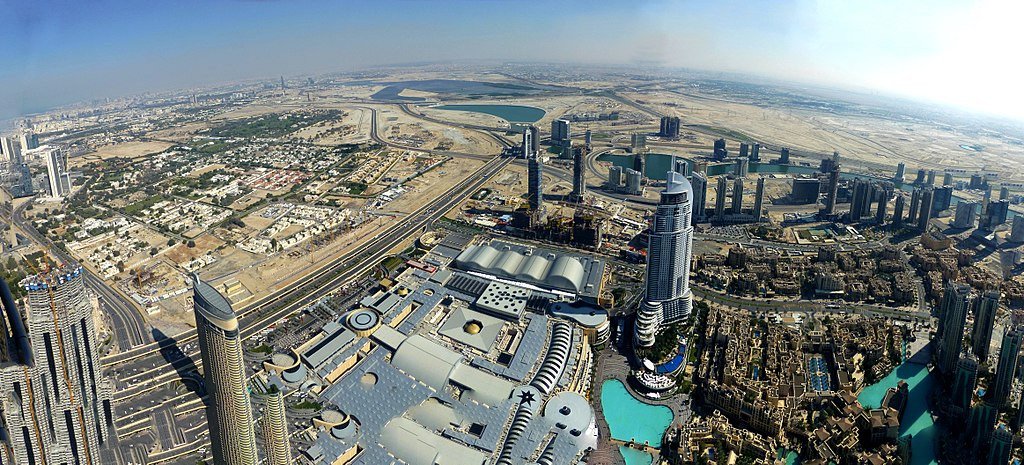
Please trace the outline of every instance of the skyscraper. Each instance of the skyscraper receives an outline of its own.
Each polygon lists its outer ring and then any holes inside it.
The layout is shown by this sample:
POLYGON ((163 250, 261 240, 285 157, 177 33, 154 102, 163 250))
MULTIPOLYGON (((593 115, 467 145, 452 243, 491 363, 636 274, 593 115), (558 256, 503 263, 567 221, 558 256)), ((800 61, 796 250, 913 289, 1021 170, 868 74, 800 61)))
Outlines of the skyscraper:
POLYGON ((264 448, 267 456, 266 465, 292 465, 292 461, 283 393, 277 386, 271 385, 267 392, 263 396, 266 407, 261 422, 261 431, 264 442, 264 448))
POLYGON ((753 213, 754 217, 754 221, 760 222, 762 218, 762 213, 764 193, 764 177, 758 177, 756 184, 755 199, 753 213))
POLYGON ((1000 350, 999 359, 996 369, 995 378, 991 387, 991 403, 999 409, 1006 405, 1012 390, 1013 383, 1016 377, 1016 372, 1018 368, 1024 328, 1018 327, 1005 330, 1000 350))
POLYGON ((618 188, 622 185, 623 171, 622 167, 613 165, 609 167, 608 178, 608 186, 614 190, 618 188))
POLYGON ((691 218, 692 187, 685 177, 675 172, 668 172, 665 190, 661 191, 661 196, 650 231, 647 261, 645 297, 636 315, 635 338, 639 347, 651 347, 661 324, 678 321, 689 316, 692 306, 692 295, 688 284, 692 245, 693 228, 691 218))
POLYGON ((780 153, 779 164, 789 164, 790 162, 789 157, 790 159, 790 149, 786 147, 784 147, 780 149, 780 153))
POLYGON ((25 151, 34 149, 39 147, 38 137, 39 136, 30 131, 24 131, 21 136, 21 150, 25 151))
POLYGON ((939 342, 938 347, 938 361, 937 365, 941 373, 948 376, 952 376, 962 348, 967 314, 973 297, 970 286, 965 284, 951 282, 946 287, 940 305, 939 326, 936 336, 939 342))
POLYGON ((680 130, 680 118, 673 116, 663 116, 660 121, 660 127, 659 136, 669 138, 678 138, 680 130))
POLYGON ((1009 210, 1009 200, 1000 200, 994 202, 988 203, 980 226, 987 231, 993 231, 999 226, 1006 222, 1009 210))
POLYGON ((627 169, 625 173, 626 183, 625 181, 626 188, 626 192, 632 195, 643 195, 643 190, 642 181, 643 177, 640 172, 632 169, 627 169))
POLYGON ((965 417, 970 408, 977 379, 979 365, 978 360, 973 354, 964 354, 958 360, 953 384, 951 394, 951 403, 957 417, 961 418, 965 417))
POLYGON ((1009 240, 1013 242, 1024 242, 1024 216, 1020 215, 1016 215, 1013 220, 1009 240))
POLYGON ((929 186, 935 186, 936 173, 935 170, 928 170, 927 175, 927 179, 926 184, 929 186))
POLYGON ((731 213, 734 215, 741 213, 743 200, 744 188, 744 179, 740 177, 735 178, 733 183, 732 206, 731 213))
POLYGON ((209 398, 207 412, 214 465, 257 465, 257 458, 252 409, 247 385, 246 364, 244 360, 238 320, 228 301, 211 286, 193 275, 194 291, 194 309, 198 339, 204 370, 205 383, 209 398))
POLYGON ((691 178, 691 184, 693 192, 692 211, 692 225, 703 219, 705 215, 705 211, 706 195, 708 179, 704 173, 694 172, 691 178))
POLYGON ((869 201, 869 194, 870 186, 868 182, 856 177, 853 181, 853 188, 850 211, 849 213, 850 221, 856 222, 861 220, 863 214, 866 209, 865 206, 869 201))
POLYGON ((44 273, 26 278, 19 285, 28 293, 25 313, 18 312, 5 282, 0 282, 0 295, 6 320, 2 328, 5 362, 0 370, 0 388, 5 394, 1 399, 5 431, 5 446, 0 453, 6 463, 60 463, 82 465, 102 463, 100 448, 114 439, 111 400, 112 384, 102 375, 92 307, 83 284, 83 269, 76 266, 62 266, 44 273))
POLYGON ((887 213, 888 202, 892 195, 891 188, 887 187, 881 190, 875 215, 876 224, 881 225, 883 224, 887 213))
POLYGON ((953 195, 953 187, 947 185, 945 186, 933 188, 933 202, 931 212, 933 217, 937 216, 941 212, 950 209, 953 195))
POLYGON ((746 142, 741 142, 739 148, 739 158, 748 158, 749 156, 749 144, 745 143, 746 142))
POLYGON ((527 158, 528 168, 528 204, 531 212, 536 212, 541 210, 543 206, 543 189, 542 162, 539 153, 533 153, 527 158))
POLYGON ((563 147, 571 141, 570 121, 566 119, 557 119, 552 121, 551 126, 551 141, 552 145, 563 147))
POLYGON ((915 185, 922 185, 925 183, 926 177, 926 170, 922 169, 918 169, 917 175, 914 182, 915 185))
POLYGON ((738 177, 747 177, 749 170, 749 160, 746 158, 738 158, 735 165, 735 175, 738 177))
POLYGON ((592 133, 590 129, 586 129, 584 139, 585 143, 585 147, 586 147, 588 151, 592 149, 592 133))
POLYGON ((587 147, 580 148, 578 147, 573 149, 573 183, 572 200, 576 202, 583 202, 586 191, 584 158, 588 149, 587 147))
POLYGON ((70 175, 66 171, 66 160, 61 149, 50 149, 46 156, 48 179, 52 198, 62 198, 71 192, 70 175))
POLYGON ((905 172, 906 166, 904 162, 900 162, 897 166, 893 179, 894 182, 902 183, 905 178, 905 172))
POLYGON ((902 191, 897 191, 896 198, 893 211, 892 222, 893 226, 898 228, 902 226, 903 222, 904 213, 906 200, 906 196, 902 194, 902 191))
POLYGON ((975 405, 971 410, 968 418, 966 434, 967 443, 972 446, 974 451, 983 450, 987 445, 992 436, 996 422, 998 419, 998 408, 986 401, 984 401, 975 405))
POLYGON ((921 195, 921 203, 919 211, 919 216, 917 226, 922 232, 926 232, 928 224, 931 218, 933 201, 934 197, 934 192, 932 188, 925 188, 921 195))
POLYGON ((977 356, 979 360, 986 361, 989 355, 995 319, 998 308, 1000 297, 1000 293, 997 289, 987 291, 974 301, 974 325, 972 329, 971 340, 972 353, 977 356))
POLYGON ((957 204, 954 220, 952 226, 956 228, 972 228, 975 226, 978 203, 976 202, 962 201, 957 204))
POLYGON ((722 160, 726 158, 728 153, 726 147, 726 141, 723 139, 718 139, 714 141, 713 152, 713 158, 716 160, 722 160))
POLYGON ((646 148, 646 135, 641 133, 632 133, 631 136, 631 147, 633 152, 637 152, 641 151, 646 148))
MULTIPOLYGON (((529 148, 530 146, 530 153, 535 154, 539 154, 540 150, 540 136, 539 129, 536 125, 531 125, 526 128, 526 130, 530 135, 529 148)), ((528 158, 525 152, 524 153, 524 158, 528 158)))
POLYGON ((1009 191, 1007 187, 1005 186, 1001 186, 1000 189, 999 196, 999 200, 1008 200, 1009 198, 1009 191))
POLYGON ((943 177, 943 181, 942 185, 945 186, 949 186, 953 185, 953 175, 952 173, 947 171, 948 172, 944 172, 943 177))
POLYGON ((829 174, 824 211, 825 215, 831 215, 835 214, 835 206, 837 202, 839 180, 840 178, 840 165, 835 165, 833 170, 829 174))
POLYGON ((522 154, 523 158, 529 159, 531 155, 532 151, 533 143, 533 132, 528 128, 524 130, 522 140, 522 154))
POLYGON ((908 217, 908 222, 911 226, 915 225, 917 221, 921 203, 922 190, 915 187, 912 192, 911 196, 911 200, 908 217))
POLYGON ((991 442, 987 459, 984 463, 987 465, 1008 465, 1011 457, 1014 433, 1006 424, 1000 424, 996 426, 992 435, 991 442))
POLYGON ((6 158, 10 166, 17 166, 23 163, 21 153, 13 138, 5 136, 0 136, 0 151, 6 158))
POLYGON ((727 180, 724 176, 720 176, 717 181, 716 192, 715 215, 716 219, 720 222, 724 221, 725 213, 725 207, 727 191, 727 180))
MULTIPOLYGON (((759 143, 753 143, 751 147, 751 153, 749 157, 751 161, 758 162, 760 161, 760 157, 759 153, 761 146, 759 143)), ((786 157, 788 161, 788 148, 786 157)))

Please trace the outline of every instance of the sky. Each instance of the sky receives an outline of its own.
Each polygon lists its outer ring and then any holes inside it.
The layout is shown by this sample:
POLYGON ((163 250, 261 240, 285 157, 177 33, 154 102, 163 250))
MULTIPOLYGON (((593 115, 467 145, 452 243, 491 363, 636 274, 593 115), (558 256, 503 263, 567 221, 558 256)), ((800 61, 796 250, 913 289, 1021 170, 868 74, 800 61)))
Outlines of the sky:
POLYGON ((138 1, 116 0, 64 1, 51 0, 0 0, 0 119, 77 101, 207 85, 235 80, 348 71, 395 63, 490 60, 675 67, 730 72, 893 95, 1024 121, 1024 103, 1021 25, 1024 2, 1013 0, 637 0, 625 1, 517 0, 378 0, 370 1, 274 0, 138 1))

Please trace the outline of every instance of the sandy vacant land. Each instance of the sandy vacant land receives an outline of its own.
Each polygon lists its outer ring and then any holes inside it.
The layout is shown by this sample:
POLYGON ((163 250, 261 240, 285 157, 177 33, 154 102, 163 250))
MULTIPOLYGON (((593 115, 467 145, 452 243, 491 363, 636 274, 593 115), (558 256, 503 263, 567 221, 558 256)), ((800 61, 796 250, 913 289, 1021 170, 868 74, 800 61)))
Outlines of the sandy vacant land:
POLYGON ((440 149, 451 151, 467 153, 497 155, 503 148, 490 136, 478 131, 456 128, 428 121, 409 115, 394 107, 380 107, 378 111, 378 134, 387 140, 404 145, 409 145, 424 149, 440 149))
POLYGON ((91 162, 113 158, 126 158, 133 159, 161 152, 174 145, 168 142, 154 141, 136 142, 132 142, 126 142, 98 147, 95 151, 82 156, 70 159, 69 162, 72 167, 84 165, 91 162))
POLYGON ((452 186, 464 179, 480 168, 485 163, 479 160, 462 158, 453 158, 442 165, 409 182, 404 185, 407 190, 404 194, 384 207, 388 210, 409 213, 420 207, 426 203, 438 197, 452 186))

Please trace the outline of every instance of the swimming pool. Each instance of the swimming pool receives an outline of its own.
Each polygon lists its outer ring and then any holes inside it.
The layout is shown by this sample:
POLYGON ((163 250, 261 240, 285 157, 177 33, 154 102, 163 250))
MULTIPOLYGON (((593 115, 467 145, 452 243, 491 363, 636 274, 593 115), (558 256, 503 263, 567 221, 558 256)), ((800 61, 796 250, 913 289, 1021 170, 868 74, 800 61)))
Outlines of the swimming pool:
POLYGON ((602 384, 601 397, 601 405, 613 439, 627 442, 631 441, 642 444, 646 443, 652 447, 660 448, 663 434, 673 420, 673 412, 668 407, 648 404, 640 401, 633 397, 620 380, 614 379, 608 379, 602 384))

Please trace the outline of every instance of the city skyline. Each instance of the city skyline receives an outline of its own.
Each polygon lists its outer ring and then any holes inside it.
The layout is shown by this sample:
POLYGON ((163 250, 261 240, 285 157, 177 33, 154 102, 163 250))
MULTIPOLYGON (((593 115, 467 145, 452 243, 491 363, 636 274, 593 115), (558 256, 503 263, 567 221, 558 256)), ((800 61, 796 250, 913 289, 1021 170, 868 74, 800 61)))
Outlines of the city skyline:
POLYGON ((84 6, 62 1, 8 5, 0 41, 14 45, 0 50, 0 59, 11 65, 0 71, 0 118, 15 117, 81 101, 222 84, 233 81, 342 72, 411 62, 526 61, 606 65, 653 71, 681 68, 728 73, 759 79, 778 79, 798 85, 853 90, 878 97, 897 96, 977 113, 1024 122, 1024 95, 1014 91, 1012 72, 978 73, 962 63, 977 61, 997 62, 1013 54, 1012 20, 1024 7, 1005 0, 957 1, 937 4, 916 0, 859 2, 856 6, 821 0, 794 0, 778 3, 648 1, 627 5, 616 2, 569 2, 553 4, 448 0, 437 2, 391 1, 392 8, 310 1, 295 9, 288 2, 188 2, 145 6, 117 0, 84 6), (393 29, 417 32, 418 41, 408 41, 405 34, 379 34, 393 29), (717 23, 743 34, 716 34, 717 23), (571 29, 556 27, 558 21, 580 25, 571 29), (556 54, 543 44, 562 43, 556 54), (945 34, 947 30, 965 31, 962 36, 945 34))

